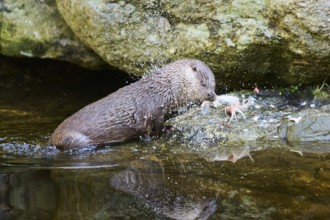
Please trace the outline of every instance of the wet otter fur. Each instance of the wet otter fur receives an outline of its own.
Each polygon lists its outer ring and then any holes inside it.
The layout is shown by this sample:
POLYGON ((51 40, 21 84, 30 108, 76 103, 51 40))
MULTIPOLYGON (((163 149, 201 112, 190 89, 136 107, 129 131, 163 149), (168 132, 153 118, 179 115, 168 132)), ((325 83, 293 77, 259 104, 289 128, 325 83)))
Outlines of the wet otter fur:
POLYGON ((178 108, 184 106, 193 101, 202 100, 214 100, 216 96, 215 91, 215 80, 212 72, 207 65, 198 60, 189 59, 185 59, 170 63, 146 76, 138 81, 122 88, 111 94, 93 103, 86 106, 62 122, 53 133, 50 139, 50 144, 61 149, 94 146, 100 146, 108 144, 121 142, 138 137, 144 134, 159 135, 163 127, 164 119, 165 115, 178 108))

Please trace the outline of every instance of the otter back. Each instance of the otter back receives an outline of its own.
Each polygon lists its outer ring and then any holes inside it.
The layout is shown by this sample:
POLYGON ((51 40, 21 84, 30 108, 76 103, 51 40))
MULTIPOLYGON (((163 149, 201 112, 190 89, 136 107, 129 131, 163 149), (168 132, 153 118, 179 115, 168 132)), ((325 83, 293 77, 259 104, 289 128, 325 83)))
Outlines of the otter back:
POLYGON ((69 148, 104 145, 114 143, 121 142, 138 137, 144 134, 159 135, 163 127, 164 119, 165 115, 178 108, 186 105, 190 102, 200 100, 214 100, 215 96, 215 84, 214 75, 207 65, 198 60, 185 59, 176 61, 166 65, 162 68, 154 70, 152 73, 138 81, 122 88, 111 94, 83 108, 62 122, 55 130, 50 139, 50 145, 54 145, 60 148, 69 148))

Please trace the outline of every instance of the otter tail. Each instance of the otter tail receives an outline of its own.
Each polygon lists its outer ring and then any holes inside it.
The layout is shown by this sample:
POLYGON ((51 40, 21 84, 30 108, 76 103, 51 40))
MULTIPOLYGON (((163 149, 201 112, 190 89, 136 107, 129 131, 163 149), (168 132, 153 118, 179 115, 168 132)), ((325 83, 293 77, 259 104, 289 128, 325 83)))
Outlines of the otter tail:
POLYGON ((60 133, 54 132, 49 141, 49 144, 55 146, 60 149, 67 149, 74 148, 85 147, 91 145, 91 142, 89 138, 85 135, 79 132, 71 131, 65 131, 65 130, 60 133))

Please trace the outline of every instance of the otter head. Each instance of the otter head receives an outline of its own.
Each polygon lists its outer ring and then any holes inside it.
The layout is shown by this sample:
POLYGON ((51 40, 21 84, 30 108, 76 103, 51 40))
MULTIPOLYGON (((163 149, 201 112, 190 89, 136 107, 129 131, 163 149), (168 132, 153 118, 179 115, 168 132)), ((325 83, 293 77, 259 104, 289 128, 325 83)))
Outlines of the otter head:
POLYGON ((198 60, 190 60, 188 69, 189 67, 192 71, 188 71, 190 76, 191 78, 192 76, 191 85, 192 83, 191 88, 190 94, 189 96, 194 100, 199 100, 203 101, 205 100, 214 101, 216 97, 215 90, 215 80, 213 72, 210 69, 206 64, 198 60))

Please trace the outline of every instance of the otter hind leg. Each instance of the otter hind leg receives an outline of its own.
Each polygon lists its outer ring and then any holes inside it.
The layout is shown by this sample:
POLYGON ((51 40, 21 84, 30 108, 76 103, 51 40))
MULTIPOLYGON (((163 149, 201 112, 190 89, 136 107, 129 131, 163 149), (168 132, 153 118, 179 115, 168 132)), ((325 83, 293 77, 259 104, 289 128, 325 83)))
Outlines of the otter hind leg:
POLYGON ((77 148, 81 147, 85 147, 91 145, 91 143, 90 138, 83 134, 79 132, 71 131, 67 131, 69 132, 64 132, 58 137, 60 138, 52 137, 52 138, 50 142, 51 145, 55 145, 57 148, 62 149, 77 148))

